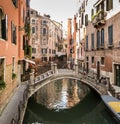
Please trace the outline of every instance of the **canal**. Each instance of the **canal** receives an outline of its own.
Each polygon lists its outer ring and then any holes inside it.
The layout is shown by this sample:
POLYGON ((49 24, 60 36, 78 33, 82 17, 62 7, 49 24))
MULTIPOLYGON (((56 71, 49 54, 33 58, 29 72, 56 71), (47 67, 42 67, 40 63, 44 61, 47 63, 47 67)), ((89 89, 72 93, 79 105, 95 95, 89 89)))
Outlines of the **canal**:
POLYGON ((27 108, 23 123, 24 124, 117 124, 117 123, 113 118, 104 105, 100 98, 98 94, 87 86, 78 81, 69 79, 63 79, 53 82, 52 82, 43 87, 33 96, 29 99, 27 108))

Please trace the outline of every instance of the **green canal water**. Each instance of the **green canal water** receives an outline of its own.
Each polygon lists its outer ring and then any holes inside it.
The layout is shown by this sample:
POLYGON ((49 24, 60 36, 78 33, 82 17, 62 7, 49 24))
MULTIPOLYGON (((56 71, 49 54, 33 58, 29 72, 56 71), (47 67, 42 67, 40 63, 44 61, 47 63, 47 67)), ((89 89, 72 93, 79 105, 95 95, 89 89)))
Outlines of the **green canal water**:
POLYGON ((24 124, 117 124, 117 123, 114 119, 101 100, 101 99, 98 94, 97 94, 87 86, 79 82, 79 81, 67 79, 62 79, 64 80, 59 80, 55 82, 52 82, 41 88, 34 96, 29 99, 27 108, 23 123, 24 124))

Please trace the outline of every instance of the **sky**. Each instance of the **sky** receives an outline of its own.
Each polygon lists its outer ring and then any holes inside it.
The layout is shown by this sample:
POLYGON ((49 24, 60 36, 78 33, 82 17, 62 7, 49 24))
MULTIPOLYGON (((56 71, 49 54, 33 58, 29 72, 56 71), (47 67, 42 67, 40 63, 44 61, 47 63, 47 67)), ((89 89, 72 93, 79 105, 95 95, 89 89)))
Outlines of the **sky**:
POLYGON ((78 0, 31 0, 30 4, 31 8, 35 9, 36 10, 39 12, 40 12, 41 15, 45 14, 49 14, 50 15, 52 20, 54 20, 58 22, 63 22, 63 29, 66 30, 67 30, 67 19, 69 18, 73 18, 76 12, 77 7, 77 3, 76 1, 78 0))

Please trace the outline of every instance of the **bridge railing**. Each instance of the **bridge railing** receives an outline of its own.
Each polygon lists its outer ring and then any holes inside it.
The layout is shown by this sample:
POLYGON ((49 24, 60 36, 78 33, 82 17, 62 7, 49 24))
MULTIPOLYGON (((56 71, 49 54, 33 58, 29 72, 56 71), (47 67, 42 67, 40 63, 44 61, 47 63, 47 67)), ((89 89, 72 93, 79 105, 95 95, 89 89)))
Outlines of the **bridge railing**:
POLYGON ((51 70, 50 70, 46 72, 41 74, 41 75, 35 77, 35 83, 34 81, 35 84, 47 78, 48 78, 54 74, 55 73, 51 70))

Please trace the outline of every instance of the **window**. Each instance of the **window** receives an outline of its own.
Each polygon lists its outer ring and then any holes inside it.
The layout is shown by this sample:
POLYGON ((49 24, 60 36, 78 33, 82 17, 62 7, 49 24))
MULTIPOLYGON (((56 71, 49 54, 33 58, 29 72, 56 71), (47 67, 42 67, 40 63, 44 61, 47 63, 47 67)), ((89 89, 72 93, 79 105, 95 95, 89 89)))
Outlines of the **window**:
POLYGON ((82 13, 82 19, 81 22, 83 26, 84 23, 84 13, 82 13))
POLYGON ((4 69, 5 65, 4 67, 5 61, 5 59, 4 58, 0 58, 0 80, 4 80, 4 75, 5 67, 4 69))
POLYGON ((15 73, 15 57, 12 57, 12 73, 15 73))
POLYGON ((113 7, 113 0, 106 0, 106 10, 108 11, 112 9, 113 7))
POLYGON ((73 43, 73 39, 70 39, 70 45, 74 44, 73 43))
POLYGON ((35 44, 35 38, 32 38, 32 44, 35 44))
POLYGON ((112 25, 108 27, 108 41, 109 43, 108 42, 109 46, 113 45, 113 25, 112 25))
POLYGON ((91 46, 92 51, 94 48, 94 34, 92 32, 91 37, 91 43, 92 41, 91 46))
POLYGON ((16 44, 16 27, 13 23, 12 21, 11 24, 11 40, 13 44, 16 44))
POLYGON ((94 9, 92 9, 91 12, 91 16, 95 15, 94 14, 94 9))
POLYGON ((47 49, 45 48, 42 49, 42 54, 46 54, 47 53, 47 49))
POLYGON ((12 80, 16 77, 15 70, 15 57, 12 57, 12 80))
POLYGON ((35 24, 35 19, 32 19, 32 24, 35 24))
POLYGON ((94 62, 94 57, 92 57, 91 59, 92 65, 94 62))
POLYGON ((73 49, 71 47, 70 52, 71 53, 73 53, 73 49))
POLYGON ((101 57, 101 65, 104 65, 105 63, 104 57, 101 57))
POLYGON ((32 48, 32 53, 36 53, 36 48, 32 48))
POLYGON ((13 3, 16 8, 18 7, 18 0, 12 0, 13 3))
POLYGON ((97 42, 96 47, 99 48, 100 48, 100 33, 101 32, 97 31, 97 42))
POLYGON ((89 57, 87 55, 86 60, 87 61, 89 61, 89 57))
POLYGON ((43 34, 45 37, 46 33, 47 33, 46 28, 43 28, 43 34))
POLYGON ((101 32, 101 47, 104 47, 104 29, 102 29, 101 32))
POLYGON ((32 27, 32 34, 36 33, 35 32, 35 27, 32 27))
POLYGON ((7 15, 4 14, 1 8, 0 11, 0 38, 1 38, 5 40, 7 40, 8 32, 8 20, 7 15))
POLYGON ((47 40, 45 39, 42 40, 42 45, 46 45, 47 44, 47 40))
POLYGON ((43 24, 46 24, 47 23, 46 20, 43 20, 43 24))
POLYGON ((86 50, 88 50, 88 36, 86 36, 86 50))
POLYGON ((85 26, 89 25, 88 24, 88 15, 86 13, 85 18, 85 26))

